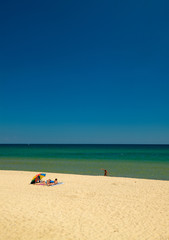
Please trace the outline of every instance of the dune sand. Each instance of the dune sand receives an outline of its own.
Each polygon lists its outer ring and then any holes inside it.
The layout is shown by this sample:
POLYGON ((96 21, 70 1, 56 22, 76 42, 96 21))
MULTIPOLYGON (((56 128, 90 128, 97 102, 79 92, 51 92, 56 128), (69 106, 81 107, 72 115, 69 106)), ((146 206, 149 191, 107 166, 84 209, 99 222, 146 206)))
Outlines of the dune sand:
POLYGON ((45 179, 57 177, 60 182, 64 182, 64 184, 51 187, 32 185, 29 184, 33 176, 38 173, 33 172, 11 171, 0 171, 0 240, 8 240, 67 240, 150 240, 169 240, 169 181, 162 181, 137 179, 119 178, 99 176, 85 176, 68 174, 48 173, 45 179))

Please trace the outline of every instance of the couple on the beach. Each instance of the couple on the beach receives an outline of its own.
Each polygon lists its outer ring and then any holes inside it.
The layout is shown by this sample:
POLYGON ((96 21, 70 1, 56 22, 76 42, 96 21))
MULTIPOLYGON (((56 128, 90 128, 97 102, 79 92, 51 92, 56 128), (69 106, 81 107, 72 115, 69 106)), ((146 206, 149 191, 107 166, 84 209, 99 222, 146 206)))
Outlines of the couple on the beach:
POLYGON ((50 179, 49 179, 45 181, 41 181, 39 177, 39 181, 35 182, 36 185, 47 185, 48 186, 55 185, 59 182, 58 181, 56 177, 54 181, 50 179))

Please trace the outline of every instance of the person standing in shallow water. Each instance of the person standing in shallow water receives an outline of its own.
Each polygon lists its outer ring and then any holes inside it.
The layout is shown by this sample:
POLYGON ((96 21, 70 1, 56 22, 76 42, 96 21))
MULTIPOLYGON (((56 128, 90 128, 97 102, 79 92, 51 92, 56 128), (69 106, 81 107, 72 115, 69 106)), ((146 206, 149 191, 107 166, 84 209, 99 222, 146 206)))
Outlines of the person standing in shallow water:
POLYGON ((102 169, 100 170, 104 170, 104 176, 108 176, 109 174, 107 170, 106 169, 102 169))

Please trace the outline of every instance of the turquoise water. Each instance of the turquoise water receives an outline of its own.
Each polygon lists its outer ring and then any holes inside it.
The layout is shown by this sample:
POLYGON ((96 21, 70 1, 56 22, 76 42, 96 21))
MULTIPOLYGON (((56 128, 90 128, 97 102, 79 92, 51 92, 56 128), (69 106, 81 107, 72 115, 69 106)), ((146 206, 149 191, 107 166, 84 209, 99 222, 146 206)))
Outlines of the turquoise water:
POLYGON ((169 180, 169 145, 58 145, 44 145, 2 145, 0 147, 0 170, 21 170, 41 172, 48 172, 69 173, 89 175, 103 175, 102 167, 108 170, 111 176, 122 177, 128 177, 141 178, 154 179, 169 180))

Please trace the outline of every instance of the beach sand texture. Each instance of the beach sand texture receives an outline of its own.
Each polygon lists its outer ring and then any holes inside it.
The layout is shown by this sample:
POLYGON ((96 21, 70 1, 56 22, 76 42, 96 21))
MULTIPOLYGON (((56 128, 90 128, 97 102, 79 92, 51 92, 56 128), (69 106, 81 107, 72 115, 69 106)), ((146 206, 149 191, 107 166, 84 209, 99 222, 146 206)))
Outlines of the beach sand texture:
POLYGON ((169 240, 169 181, 148 180, 138 179, 119 178, 99 176, 87 176, 68 174, 47 173, 45 179, 58 177, 59 182, 65 183, 51 187, 32 185, 29 184, 33 176, 38 173, 33 172, 13 171, 1 171, 0 173, 0 240, 75 240, 169 240))

